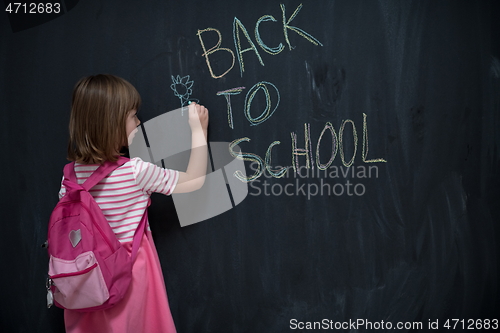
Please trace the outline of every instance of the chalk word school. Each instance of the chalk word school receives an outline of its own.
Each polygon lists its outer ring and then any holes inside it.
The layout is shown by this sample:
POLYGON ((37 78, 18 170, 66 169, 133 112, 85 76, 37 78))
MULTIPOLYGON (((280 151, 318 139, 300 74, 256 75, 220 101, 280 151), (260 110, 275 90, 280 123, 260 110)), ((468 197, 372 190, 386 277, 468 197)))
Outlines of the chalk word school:
MULTIPOLYGON (((310 131, 310 124, 304 124, 304 148, 298 148, 296 132, 291 132, 292 145, 291 150, 293 171, 297 173, 300 167, 299 162, 299 156, 305 157, 307 169, 316 167, 320 170, 327 170, 334 160, 338 152, 344 166, 349 167, 353 164, 357 153, 358 141, 356 126, 353 120, 348 119, 343 121, 339 129, 338 135, 330 121, 326 123, 318 138, 314 159, 310 131), (345 127, 349 124, 352 128, 352 133, 354 144, 354 152, 350 159, 346 160, 343 145, 345 127), (329 160, 323 164, 320 155, 320 147, 323 137, 327 132, 331 134, 332 151, 329 160)), ((233 21, 233 35, 235 51, 221 46, 222 40, 222 35, 218 29, 210 28, 199 30, 197 33, 210 74, 213 78, 218 79, 230 72, 233 68, 237 57, 241 78, 245 70, 243 54, 247 52, 254 52, 259 63, 264 67, 264 63, 258 49, 252 40, 248 31, 239 19, 235 17, 233 21), (228 52, 231 56, 232 62, 228 69, 219 75, 214 73, 209 57, 216 52, 228 52), (208 32, 215 32, 218 37, 217 43, 208 50, 205 44, 202 35, 208 32), (243 49, 241 43, 243 37, 249 46, 243 49)), ((267 121, 275 112, 280 102, 280 96, 278 88, 270 82, 262 81, 257 83, 247 92, 244 104, 244 115, 252 127, 267 121), (265 94, 266 107, 257 118, 251 115, 252 102, 259 91, 265 94), (277 97, 273 108, 270 90, 274 92, 277 97)), ((262 176, 265 170, 275 178, 281 178, 287 173, 288 167, 273 169, 271 161, 271 154, 274 146, 281 144, 281 141, 274 141, 269 145, 265 155, 265 160, 256 154, 235 151, 235 146, 243 142, 252 141, 247 136, 232 141, 229 147, 229 151, 233 157, 246 161, 258 163, 254 174, 248 177, 240 171, 235 172, 235 177, 244 182, 251 182, 262 176)), ((293 31, 316 46, 324 46, 321 42, 310 34, 299 28, 290 24, 302 8, 301 3, 287 20, 285 4, 281 4, 282 20, 282 28, 285 41, 291 51, 293 48, 289 39, 288 31, 293 31)), ((262 50, 274 56, 282 52, 286 47, 281 43, 274 47, 268 46, 262 39, 260 35, 260 27, 263 22, 278 22, 273 15, 264 15, 256 21, 254 32, 256 43, 262 50)), ((227 104, 228 126, 232 129, 234 128, 232 106, 230 96, 240 94, 246 87, 237 87, 217 92, 217 96, 224 96, 227 104)), ((363 138, 361 158, 364 163, 387 162, 383 158, 368 159, 368 140, 367 115, 363 112, 363 138)))
MULTIPOLYGON (((298 148, 297 139, 297 133, 291 132, 292 145, 291 148, 291 154, 292 166, 295 173, 299 172, 300 168, 299 161, 299 156, 304 156, 307 170, 316 166, 319 170, 327 170, 333 162, 338 151, 343 165, 347 167, 352 166, 357 152, 358 140, 357 131, 354 121, 348 119, 343 121, 340 127, 338 137, 332 124, 327 122, 320 134, 316 145, 315 158, 313 158, 313 152, 312 143, 310 135, 310 124, 304 124, 304 139, 305 143, 304 148, 298 148), (351 124, 354 144, 354 151, 350 160, 346 160, 343 145, 344 130, 347 124, 351 124), (331 140, 332 148, 329 160, 325 163, 321 163, 320 148, 323 137, 326 132, 331 133, 331 140)), ((275 169, 272 168, 271 154, 274 146, 281 144, 281 141, 275 141, 270 144, 266 152, 264 160, 257 154, 234 151, 235 146, 244 141, 247 142, 251 140, 247 137, 231 141, 229 148, 230 152, 233 157, 241 159, 245 161, 254 162, 258 165, 253 176, 247 177, 240 171, 235 171, 235 177, 244 182, 249 182, 261 177, 265 170, 271 175, 276 178, 281 178, 287 173, 289 168, 283 167, 275 169)), ((369 149, 368 140, 367 116, 363 112, 363 137, 362 152, 361 156, 364 163, 386 162, 383 158, 367 159, 369 149)))

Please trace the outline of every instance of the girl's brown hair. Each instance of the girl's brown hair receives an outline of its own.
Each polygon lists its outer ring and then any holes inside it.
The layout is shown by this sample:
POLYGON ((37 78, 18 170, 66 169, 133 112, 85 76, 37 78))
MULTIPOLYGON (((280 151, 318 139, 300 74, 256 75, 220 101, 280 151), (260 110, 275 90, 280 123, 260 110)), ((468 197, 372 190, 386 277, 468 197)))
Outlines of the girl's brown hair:
POLYGON ((68 160, 86 164, 101 164, 107 161, 116 161, 120 155, 119 150, 127 143, 126 124, 128 112, 139 108, 141 103, 140 95, 134 87, 126 80, 109 74, 100 74, 83 78, 75 86, 72 97, 72 105, 69 128, 68 160))

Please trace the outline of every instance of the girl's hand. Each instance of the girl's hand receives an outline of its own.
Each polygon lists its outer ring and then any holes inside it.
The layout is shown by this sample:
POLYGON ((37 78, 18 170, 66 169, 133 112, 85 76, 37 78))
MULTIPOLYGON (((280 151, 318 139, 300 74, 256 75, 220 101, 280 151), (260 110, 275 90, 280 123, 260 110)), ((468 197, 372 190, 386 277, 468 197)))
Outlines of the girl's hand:
POLYGON ((201 128, 205 133, 207 131, 209 118, 208 111, 205 107, 194 102, 191 102, 188 107, 189 113, 189 124, 192 131, 194 131, 201 128))

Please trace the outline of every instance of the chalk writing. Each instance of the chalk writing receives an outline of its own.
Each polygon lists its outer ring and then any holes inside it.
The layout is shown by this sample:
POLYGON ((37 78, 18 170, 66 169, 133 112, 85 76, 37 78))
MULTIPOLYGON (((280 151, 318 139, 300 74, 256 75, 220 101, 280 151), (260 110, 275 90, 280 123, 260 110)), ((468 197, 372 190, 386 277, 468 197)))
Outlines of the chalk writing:
POLYGON ((288 32, 287 29, 289 29, 295 32, 309 41, 315 45, 318 45, 323 46, 318 40, 303 30, 299 28, 292 26, 289 25, 290 23, 295 17, 301 9, 303 5, 301 4, 298 6, 292 15, 288 20, 286 20, 285 9, 285 5, 280 3, 281 11, 282 9, 283 29, 285 39, 291 51, 293 48, 290 43, 288 36, 288 32))
POLYGON ((254 51, 261 65, 264 66, 262 59, 255 45, 252 41, 246 29, 243 25, 240 20, 235 17, 233 23, 233 35, 235 47, 237 55, 240 68, 240 75, 243 76, 244 69, 243 52, 254 51), (248 43, 251 46, 243 50, 241 47, 240 33, 238 32, 241 30, 246 38, 248 43))
POLYGON ((306 156, 306 166, 308 169, 312 167, 312 151, 310 135, 310 124, 304 124, 305 148, 297 148, 297 135, 293 132, 291 132, 292 144, 292 165, 296 173, 299 167, 298 156, 306 156))
POLYGON ((228 116, 228 123, 230 128, 234 130, 232 111, 231 103, 230 98, 231 95, 235 95, 240 94, 245 87, 236 87, 238 88, 234 88, 222 91, 217 92, 216 96, 221 96, 221 95, 225 96, 227 104, 228 116))
POLYGON ((234 66, 235 61, 235 57, 233 51, 227 48, 222 48, 220 47, 222 39, 222 36, 219 30, 212 28, 207 28, 202 30, 198 30, 197 35, 198 36, 204 53, 202 54, 205 58, 210 73, 213 78, 220 78, 227 74, 234 66), (217 51, 225 51, 230 53, 232 58, 232 63, 230 67, 223 74, 219 75, 215 75, 212 68, 210 61, 209 56, 217 51), (201 34, 208 31, 215 31, 218 35, 218 41, 216 45, 208 50, 206 48, 203 41, 202 36, 201 38, 201 34))
POLYGON ((316 149, 316 159, 317 165, 319 170, 325 170, 329 168, 333 161, 337 153, 338 148, 337 141, 337 136, 335 130, 330 122, 327 122, 318 139, 318 141, 316 149), (326 164, 321 164, 319 154, 321 141, 323 136, 326 131, 326 130, 330 130, 332 138, 332 151, 331 156, 329 160, 326 164))
POLYGON ((367 160, 368 150, 368 133, 366 121, 367 116, 364 112, 363 115, 363 141, 362 154, 362 158, 363 162, 367 163, 384 162, 388 162, 384 159, 380 158, 375 159, 367 160))
POLYGON ((245 99, 245 110, 244 112, 247 119, 252 125, 257 125, 262 123, 270 118, 276 110, 280 102, 280 95, 278 90, 275 85, 269 82, 263 81, 254 85, 248 92, 245 99), (256 94, 260 89, 265 93, 266 101, 266 108, 259 116, 255 118, 251 116, 250 112, 250 108, 253 100, 256 94), (271 100, 269 92, 267 85, 271 86, 276 90, 277 96, 277 101, 275 107, 271 110, 271 100))
POLYGON ((262 49, 266 52, 272 55, 276 55, 280 53, 285 48, 283 44, 281 43, 276 47, 270 47, 265 44, 262 40, 260 36, 259 26, 261 22, 269 21, 276 22, 278 21, 272 16, 270 15, 265 15, 258 19, 256 23, 255 28, 255 37, 257 42, 262 49))
MULTIPOLYGON (((339 150, 342 164, 346 167, 352 167, 356 156, 358 142, 357 133, 354 121, 350 119, 347 119, 342 121, 339 131, 337 145, 337 136, 333 125, 329 122, 326 123, 318 138, 316 149, 316 164, 319 170, 326 170, 332 168, 331 164, 334 160, 336 156, 337 150, 339 150), (354 152, 350 160, 346 162, 343 144, 342 145, 346 123, 350 123, 353 129, 354 152), (326 164, 322 164, 319 151, 323 136, 328 129, 332 136, 332 152, 329 160, 326 164)), ((288 172, 288 167, 281 167, 273 169, 271 165, 271 153, 274 146, 281 144, 281 141, 274 141, 268 147, 264 161, 259 155, 251 153, 235 152, 233 149, 235 145, 244 141, 251 141, 248 137, 235 140, 230 144, 229 149, 232 156, 236 158, 257 163, 258 167, 254 175, 250 177, 246 177, 239 171, 235 172, 235 176, 242 181, 247 182, 253 181, 261 176, 266 169, 272 177, 281 178, 288 172)), ((291 164, 295 174, 299 173, 302 168, 314 170, 312 150, 312 143, 310 133, 310 124, 304 123, 304 130, 305 148, 298 148, 297 141, 297 134, 291 131, 291 164), (305 156, 305 166, 301 166, 298 157, 305 156)), ((363 136, 363 144, 366 148, 366 152, 362 154, 362 160, 365 163, 382 162, 388 162, 381 158, 370 160, 366 160, 366 154, 368 147, 368 138, 367 134, 363 136)), ((364 131, 368 133, 366 121, 366 114, 363 113, 364 131)))
POLYGON ((343 121, 339 131, 339 139, 340 153, 341 159, 343 164, 348 167, 352 165, 353 164, 357 149, 357 143, 358 141, 356 129, 355 125, 353 121, 349 119, 343 121), (352 124, 353 132, 354 146, 354 150, 353 155, 350 161, 346 163, 344 153, 344 149, 342 144, 343 138, 343 134, 345 126, 346 123, 350 123, 352 124))
MULTIPOLYGON (((303 168, 310 170, 325 171, 331 169, 338 152, 342 164, 349 169, 354 163, 358 150, 358 136, 354 120, 347 119, 342 121, 337 134, 332 123, 326 122, 318 138, 314 156, 311 135, 311 127, 310 123, 304 123, 304 146, 299 148, 298 135, 294 132, 290 132, 291 140, 291 166, 283 167, 272 167, 272 151, 276 146, 281 145, 281 141, 275 140, 268 146, 264 160, 257 154, 235 150, 235 146, 243 142, 251 142, 250 138, 245 137, 232 141, 229 146, 230 154, 234 157, 257 165, 254 174, 248 177, 239 170, 234 173, 235 177, 244 182, 251 182, 259 178, 265 171, 275 178, 281 178, 285 176, 289 169, 293 169, 295 176, 303 168), (322 142, 327 131, 331 134, 331 152, 327 162, 323 164, 320 154, 322 142), (346 142, 344 135, 347 124, 352 125, 352 155, 348 161, 346 159, 344 143, 346 142), (299 160, 304 156, 306 165, 302 165, 299 160)), ((232 70, 237 57, 240 70, 241 77, 245 71, 244 53, 253 52, 260 64, 264 67, 264 61, 259 52, 258 46, 267 53, 274 56, 279 54, 286 48, 283 42, 273 47, 266 44, 261 37, 261 30, 263 26, 273 26, 263 22, 278 22, 274 16, 267 14, 260 17, 255 24, 254 33, 255 43, 252 39, 247 29, 238 18, 234 16, 232 28, 235 51, 221 47, 222 35, 219 30, 212 28, 198 30, 197 34, 203 50, 203 54, 211 76, 217 79, 222 77, 232 70), (231 65, 220 75, 214 73, 210 59, 211 55, 219 51, 224 51, 230 54, 232 59, 231 65), (201 34, 215 32, 218 37, 216 44, 210 48, 206 47, 201 34)), ((279 106, 281 97, 278 88, 272 83, 265 81, 260 81, 250 88, 245 97, 243 113, 251 126, 259 125, 271 118, 279 106), (252 116, 251 109, 254 99, 259 91, 264 93, 266 105, 263 111, 256 116, 252 116), (275 88, 277 99, 272 99, 269 87, 275 88), (276 101, 275 106, 272 101, 276 101)), ((290 42, 290 31, 294 32, 316 46, 324 46, 319 40, 302 29, 292 25, 292 21, 296 18, 303 6, 299 5, 287 19, 285 4, 281 4, 281 26, 284 39, 290 51, 296 48, 290 42)), ((240 94, 246 87, 238 87, 216 92, 217 96, 225 96, 227 110, 228 126, 234 130, 234 123, 231 96, 240 94)), ((369 144, 368 139, 367 115, 363 112, 363 143, 361 155, 361 159, 364 163, 387 162, 382 158, 368 159, 369 144)), ((179 94, 179 98, 184 101, 183 95, 179 94)), ((220 62, 220 55, 216 62, 220 62)))
MULTIPOLYGON (((220 78, 227 74, 234 67, 235 59, 234 53, 230 48, 221 48, 222 36, 219 30, 214 28, 208 28, 197 31, 197 35, 200 41, 203 51, 202 55, 205 59, 211 76, 216 79, 220 78), (213 71, 209 56, 218 51, 225 51, 230 53, 232 58, 232 64, 222 75, 216 75, 213 71), (218 36, 218 40, 216 45, 207 50, 201 34, 214 30, 218 36)), ((234 16, 233 23, 233 39, 240 69, 240 77, 245 70, 245 66, 243 57, 243 53, 250 51, 254 52, 260 64, 264 67, 264 62, 255 44, 252 40, 246 28, 238 18, 234 16), (243 49, 242 46, 242 34, 249 46, 243 49)), ((282 13, 282 29, 285 40, 290 50, 294 49, 291 44, 289 38, 289 30, 293 31, 313 44, 317 46, 324 46, 319 40, 303 30, 295 26, 290 25, 291 21, 295 18, 302 8, 302 4, 299 5, 288 19, 286 17, 286 9, 284 4, 280 5, 282 13)), ((277 55, 286 47, 281 43, 276 47, 269 47, 263 41, 260 35, 260 24, 267 21, 278 22, 272 15, 262 15, 256 22, 254 31, 257 44, 266 52, 272 55, 277 55)))
POLYGON ((268 172, 274 177, 276 178, 280 178, 284 176, 287 172, 287 168, 281 167, 277 169, 273 170, 271 167, 271 153, 272 147, 281 143, 280 141, 274 141, 274 142, 270 144, 266 153, 265 162, 265 167, 268 172))
MULTIPOLYGON (((278 88, 272 83, 265 81, 261 81, 252 86, 246 95, 244 105, 244 113, 246 118, 250 123, 250 125, 255 126, 260 124, 269 119, 274 113, 278 107, 280 102, 280 94, 278 88), (251 116, 251 109, 252 103, 256 95, 261 89, 264 93, 266 102, 266 106, 259 116, 255 117, 251 116), (274 107, 272 107, 272 102, 268 87, 269 86, 273 87, 276 92, 276 103, 274 107)), ((226 100, 228 112, 228 123, 230 128, 234 129, 232 110, 230 95, 236 95, 242 92, 245 87, 234 88, 217 92, 217 96, 224 96, 226 100)))
POLYGON ((234 149, 235 146, 244 141, 250 142, 250 139, 246 137, 244 138, 236 139, 230 143, 229 148, 230 154, 234 157, 240 159, 244 161, 256 162, 258 163, 258 167, 254 175, 250 177, 246 177, 244 173, 238 170, 233 175, 238 179, 244 182, 249 182, 254 180, 260 177, 264 171, 263 168, 264 163, 261 158, 257 155, 252 153, 245 153, 235 152, 234 149))

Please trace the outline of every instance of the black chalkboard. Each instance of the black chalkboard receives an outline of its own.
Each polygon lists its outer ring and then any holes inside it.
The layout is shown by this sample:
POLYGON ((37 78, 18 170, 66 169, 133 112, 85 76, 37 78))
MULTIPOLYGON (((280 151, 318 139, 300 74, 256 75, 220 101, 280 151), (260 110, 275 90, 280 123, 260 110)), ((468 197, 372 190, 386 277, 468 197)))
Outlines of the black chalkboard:
POLYGON ((62 310, 45 308, 46 251, 39 246, 45 241, 48 217, 55 204, 65 158, 71 93, 76 80, 94 73, 112 73, 131 81, 144 99, 139 115, 143 123, 181 106, 183 95, 199 101, 210 109, 209 142, 237 143, 245 160, 248 194, 236 207, 204 221, 181 228, 172 198, 153 194, 150 219, 165 278, 171 309, 178 332, 261 332, 318 331, 322 328, 356 331, 403 331, 456 328, 493 329, 500 318, 499 288, 500 106, 500 10, 498 1, 227 1, 62 1, 62 12, 55 17, 0 13, 0 89, 3 186, 1 204, 2 294, 0 325, 2 332, 64 332, 62 310), (193 81, 188 93, 186 81, 193 81))

